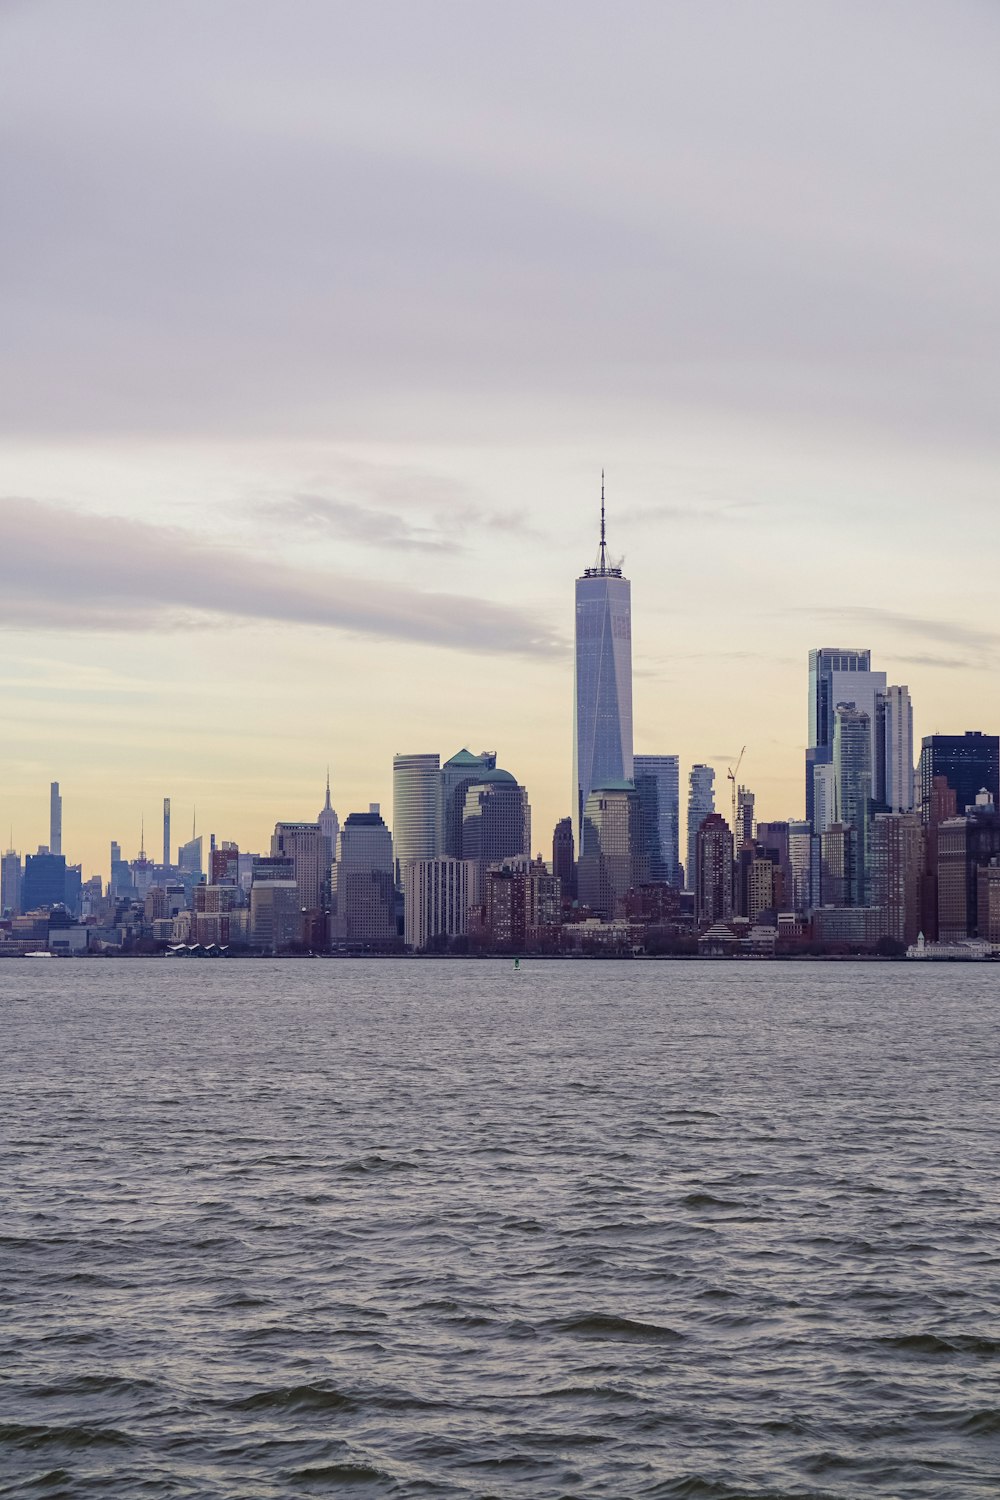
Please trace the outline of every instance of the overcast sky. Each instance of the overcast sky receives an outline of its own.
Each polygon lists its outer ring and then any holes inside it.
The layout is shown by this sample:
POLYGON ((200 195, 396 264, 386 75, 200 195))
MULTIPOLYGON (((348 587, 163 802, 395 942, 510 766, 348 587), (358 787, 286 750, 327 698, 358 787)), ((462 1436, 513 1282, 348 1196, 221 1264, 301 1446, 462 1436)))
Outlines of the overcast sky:
POLYGON ((637 748, 719 765, 748 745, 743 768, 763 816, 801 815, 806 651, 816 644, 867 645, 890 679, 911 685, 918 731, 996 729, 1000 320, 1000 6, 990 3, 589 3, 335 3, 316 0, 0 0, 0 767, 0 816, 22 850, 47 838, 47 782, 63 782, 67 853, 103 870, 108 837, 136 853, 141 816, 154 825, 163 794, 205 830, 262 848, 276 819, 316 813, 329 760, 340 814, 390 798, 392 752, 492 748, 530 790, 538 849, 570 807, 572 582, 595 552, 601 466, 607 469, 610 539, 632 579, 637 748))

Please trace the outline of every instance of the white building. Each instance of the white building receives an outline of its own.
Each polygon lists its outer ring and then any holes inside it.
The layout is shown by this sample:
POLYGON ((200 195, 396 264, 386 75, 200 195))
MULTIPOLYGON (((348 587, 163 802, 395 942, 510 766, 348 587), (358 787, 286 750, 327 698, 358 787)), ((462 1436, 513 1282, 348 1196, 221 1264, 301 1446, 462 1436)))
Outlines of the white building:
POLYGON ((442 857, 412 860, 406 865, 404 873, 404 939, 407 945, 416 950, 425 949, 434 937, 444 935, 451 938, 466 933, 468 908, 478 900, 474 862, 442 857))
POLYGON ((689 784, 687 814, 687 848, 686 885, 688 890, 694 890, 697 859, 697 845, 698 831, 705 818, 715 811, 714 788, 715 770, 710 766, 700 763, 692 766, 689 775, 689 784))
POLYGON ((884 697, 884 736, 885 752, 884 798, 888 810, 895 813, 912 811, 915 805, 914 795, 913 713, 908 687, 894 685, 887 688, 884 697))
POLYGON ((395 754, 393 761, 393 805, 392 836, 399 883, 404 883, 406 867, 414 860, 433 860, 439 852, 439 834, 441 779, 440 756, 436 753, 395 754))

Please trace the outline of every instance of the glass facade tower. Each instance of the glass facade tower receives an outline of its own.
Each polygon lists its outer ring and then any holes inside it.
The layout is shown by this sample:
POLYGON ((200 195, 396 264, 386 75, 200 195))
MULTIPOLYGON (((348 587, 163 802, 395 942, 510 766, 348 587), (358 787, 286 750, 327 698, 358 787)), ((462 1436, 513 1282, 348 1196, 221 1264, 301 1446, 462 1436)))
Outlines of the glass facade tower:
POLYGON ((621 568, 607 564, 603 484, 602 478, 601 535, 598 562, 575 581, 574 776, 574 809, 577 848, 582 850, 582 821, 585 802, 594 788, 633 778, 632 717, 631 617, 630 582, 623 576, 621 568))

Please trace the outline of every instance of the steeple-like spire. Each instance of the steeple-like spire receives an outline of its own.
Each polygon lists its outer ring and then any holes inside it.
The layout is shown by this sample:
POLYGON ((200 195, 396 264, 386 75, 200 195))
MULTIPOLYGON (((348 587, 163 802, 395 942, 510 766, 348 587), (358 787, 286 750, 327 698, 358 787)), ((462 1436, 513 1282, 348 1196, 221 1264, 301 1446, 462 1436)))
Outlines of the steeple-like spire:
POLYGON ((328 764, 326 776, 326 798, 324 807, 324 811, 332 810, 331 800, 330 777, 330 770, 328 764))
POLYGON ((141 818, 140 850, 139 855, 139 859, 145 861, 144 832, 144 813, 141 818))
POLYGON ((601 518, 600 541, 600 571, 602 575, 606 572, 606 542, 605 519, 605 473, 602 467, 601 484, 601 518))

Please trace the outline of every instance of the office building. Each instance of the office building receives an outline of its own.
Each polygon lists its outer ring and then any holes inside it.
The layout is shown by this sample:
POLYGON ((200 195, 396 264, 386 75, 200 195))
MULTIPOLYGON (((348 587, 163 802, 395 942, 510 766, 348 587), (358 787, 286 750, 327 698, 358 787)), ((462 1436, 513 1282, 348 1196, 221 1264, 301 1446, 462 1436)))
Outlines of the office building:
POLYGON ((858 834, 854 826, 837 822, 832 824, 820 834, 821 864, 820 890, 818 897, 814 891, 813 907, 855 907, 859 905, 855 898, 859 880, 857 871, 858 857, 858 834))
POLYGON ((733 831, 736 849, 751 844, 754 838, 755 816, 755 795, 747 788, 740 785, 737 790, 736 826, 733 831))
POLYGON ((441 854, 454 858, 462 858, 462 838, 465 797, 468 789, 479 781, 484 773, 496 770, 496 751, 484 751, 476 755, 463 748, 443 764, 440 772, 438 850, 441 854))
POLYGON ((695 892, 695 917, 699 927, 706 928, 717 922, 729 920, 733 914, 733 834, 726 819, 720 814, 712 812, 706 815, 698 827, 694 850, 695 892))
POLYGON ((602 475, 600 543, 596 565, 585 570, 575 583, 574 766, 574 813, 577 848, 583 853, 581 830, 585 803, 593 789, 633 778, 631 626, 631 586, 619 566, 609 565, 606 548, 604 486, 602 475))
POLYGON ((943 777, 955 794, 957 815, 962 817, 967 807, 974 806, 979 791, 986 790, 996 805, 1000 800, 1000 737, 976 731, 967 731, 962 735, 931 735, 923 738, 919 766, 922 817, 925 822, 929 821, 932 789, 934 777, 943 777))
POLYGON ((16 916, 22 911, 21 900, 22 870, 20 856, 14 849, 8 848, 0 858, 0 915, 16 916))
POLYGON ((339 819, 331 803, 330 775, 328 767, 326 781, 325 803, 316 820, 327 845, 328 856, 327 865, 331 867, 335 854, 337 838, 339 833, 339 819))
POLYGON ((908 946, 915 943, 921 930, 921 884, 924 850, 924 832, 919 815, 913 812, 877 813, 872 822, 871 847, 871 905, 879 910, 881 934, 908 946))
POLYGON ((819 903, 821 860, 820 838, 814 835, 808 823, 803 820, 789 822, 787 840, 790 883, 785 896, 793 911, 799 914, 806 914, 819 903))
POLYGON ((21 888, 21 905, 24 913, 66 904, 66 861, 63 855, 56 855, 42 845, 35 855, 29 855, 25 857, 21 888))
POLYGON ((692 766, 689 775, 689 783, 687 813, 687 860, 686 873, 688 888, 692 890, 696 889, 697 851, 697 838, 700 827, 705 818, 715 812, 714 787, 715 772, 712 767, 700 763, 692 766))
POLYGON ((256 951, 272 954, 283 952, 301 944, 303 936, 303 915, 293 860, 282 856, 254 857, 250 901, 250 944, 256 951))
MULTIPOLYGON (((937 874, 938 938, 943 942, 981 936, 978 906, 980 887, 979 871, 1000 861, 1000 817, 989 793, 984 791, 964 815, 945 820, 937 827, 937 874)), ((989 916, 984 912, 984 926, 989 916)))
POLYGON ((403 871, 404 905, 404 940, 406 945, 418 951, 434 946, 447 946, 447 940, 465 935, 469 908, 475 902, 475 866, 470 862, 441 857, 410 860, 403 871))
POLYGON ((436 753, 396 754, 393 760, 393 809, 392 834, 397 876, 402 885, 406 867, 413 860, 433 860, 439 852, 441 778, 440 756, 436 753))
POLYGON ((163 849, 162 864, 166 868, 171 866, 171 803, 169 797, 164 797, 163 802, 163 849))
POLYGON ((848 899, 843 904, 860 907, 867 905, 868 887, 869 840, 872 797, 872 754, 871 721, 868 712, 850 703, 839 703, 834 710, 833 758, 836 804, 839 823, 852 827, 856 834, 856 855, 853 866, 854 883, 848 899))
POLYGON ((531 823, 527 792, 508 771, 498 768, 480 773, 480 779, 468 787, 465 794, 461 840, 463 858, 473 861, 477 871, 477 901, 485 888, 485 876, 490 865, 530 856, 531 823))
POLYGON ((878 698, 886 692, 886 673, 871 671, 870 651, 839 648, 818 648, 809 651, 808 746, 806 753, 806 820, 816 829, 814 805, 814 766, 831 762, 833 758, 834 718, 838 703, 850 703, 868 715, 870 742, 869 762, 874 782, 874 768, 878 761, 878 698))
POLYGON ((203 873, 203 836, 193 836, 191 840, 180 846, 178 853, 178 862, 177 867, 180 872, 198 879, 203 873))
POLYGON ((912 811, 914 806, 914 770, 913 713, 908 687, 893 685, 888 687, 881 701, 882 717, 881 740, 884 747, 882 761, 884 769, 880 778, 876 778, 875 799, 891 813, 904 813, 912 811))
POLYGON ((649 879, 655 882, 679 883, 679 758, 675 755, 635 755, 633 759, 633 779, 640 798, 644 846, 649 862, 649 879))
POLYGON ((333 934, 336 942, 357 947, 386 947, 397 940, 393 849, 391 835, 381 816, 378 804, 371 804, 368 812, 349 814, 339 832, 334 870, 334 907, 333 934))
POLYGON ((49 851, 54 857, 62 854, 62 800, 58 782, 52 782, 50 788, 50 826, 49 851))
POLYGON ((318 823, 278 822, 271 839, 271 857, 291 860, 299 897, 300 910, 315 912, 327 908, 329 904, 330 862, 328 858, 328 843, 318 823))
POLYGON ((552 873, 560 882, 563 902, 570 903, 577 898, 577 878, 572 817, 565 817, 556 824, 553 836, 552 857, 552 873))
POLYGON ((648 881, 648 865, 643 846, 642 810, 639 794, 631 781, 620 780, 605 787, 594 788, 588 796, 584 811, 582 840, 578 865, 579 900, 596 915, 608 920, 623 918, 626 913, 626 901, 629 891, 648 881))

